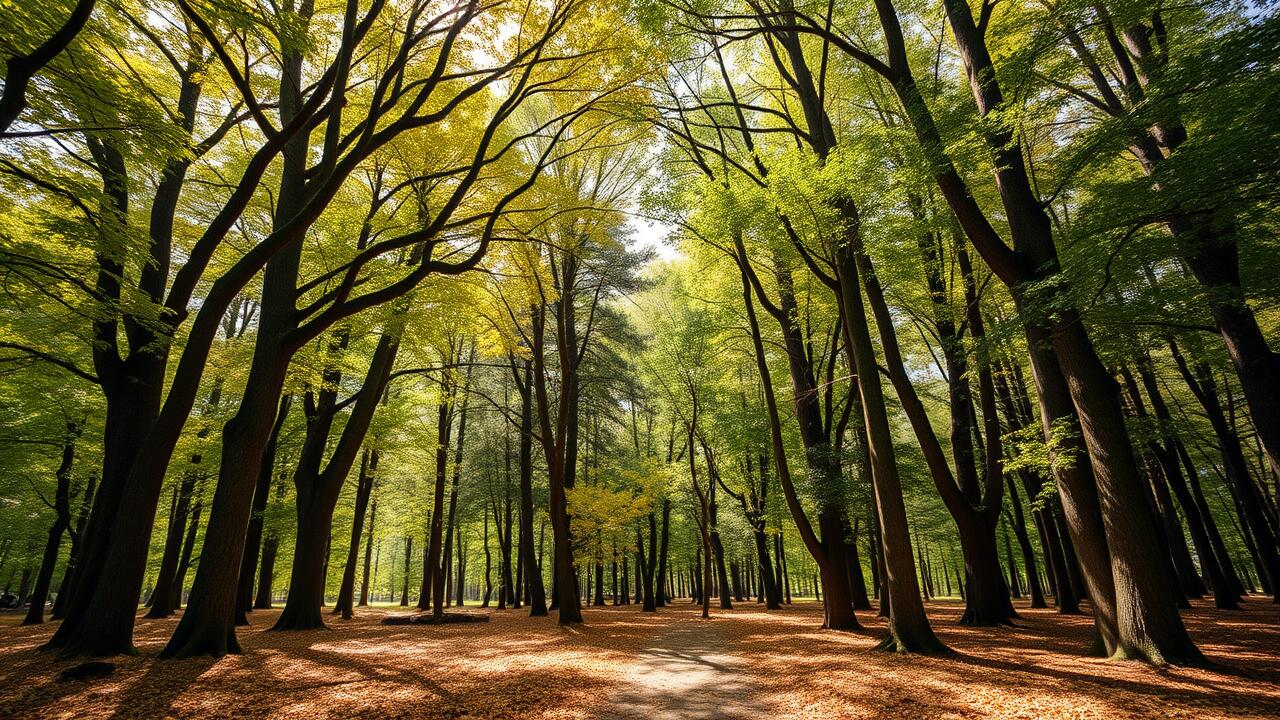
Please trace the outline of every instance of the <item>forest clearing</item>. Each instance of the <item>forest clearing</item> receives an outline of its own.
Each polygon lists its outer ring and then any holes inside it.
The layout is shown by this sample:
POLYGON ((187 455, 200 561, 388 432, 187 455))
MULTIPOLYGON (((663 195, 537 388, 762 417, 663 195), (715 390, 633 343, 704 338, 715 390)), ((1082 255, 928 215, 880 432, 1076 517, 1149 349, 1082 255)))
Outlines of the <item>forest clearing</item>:
POLYGON ((433 0, 0 0, 0 717, 1170 717, 1280 717, 1280 9, 1247 0, 433 0))

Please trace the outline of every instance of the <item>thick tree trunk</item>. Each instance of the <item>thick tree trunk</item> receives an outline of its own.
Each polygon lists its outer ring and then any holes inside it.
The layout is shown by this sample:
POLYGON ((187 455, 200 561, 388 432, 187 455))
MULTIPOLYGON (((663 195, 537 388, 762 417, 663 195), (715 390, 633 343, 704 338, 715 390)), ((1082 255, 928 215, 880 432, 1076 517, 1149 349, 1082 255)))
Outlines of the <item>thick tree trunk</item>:
MULTIPOLYGON (((1110 555, 1110 567, 1115 589, 1118 639, 1115 656, 1142 658, 1154 662, 1200 662, 1203 657, 1187 635, 1175 605, 1155 541, 1155 527, 1149 512, 1145 512, 1141 481, 1114 383, 1099 359, 1077 311, 1060 307, 1044 324, 1078 419, 1094 473, 1110 555)), ((1006 127, 991 125, 985 140, 996 159, 997 185, 1018 255, 1013 257, 984 234, 972 239, 992 268, 1011 289, 1021 312, 1039 306, 1039 300, 1027 298, 1028 284, 1057 277, 1059 269, 1050 222, 1030 183, 1019 147, 1006 127)), ((945 9, 970 78, 971 87, 981 115, 1000 110, 1004 103, 994 65, 968 5, 956 0, 944 0, 945 9)))
POLYGON ((326 557, 330 539, 330 526, 324 513, 316 506, 317 498, 300 498, 298 502, 296 535, 288 595, 285 607, 272 630, 305 630, 325 627, 321 612, 326 578, 326 557))
MULTIPOLYGON (((83 640, 76 637, 97 592, 109 554, 117 541, 138 542, 141 534, 132 522, 121 523, 130 528, 127 535, 117 536, 113 529, 123 506, 128 520, 134 519, 134 504, 122 505, 126 483, 134 459, 155 419, 160 399, 159 390, 163 383, 162 373, 154 385, 156 393, 141 391, 154 386, 146 381, 154 376, 149 373, 147 377, 135 376, 119 384, 104 382, 103 390, 106 401, 101 478, 72 575, 66 591, 68 596, 63 620, 45 647, 62 649, 65 654, 112 654, 132 651, 132 624, 137 605, 136 597, 131 604, 126 596, 121 604, 129 606, 127 621, 130 626, 125 634, 113 627, 110 642, 101 642, 101 630, 86 626, 83 640), (127 386, 137 381, 133 391, 127 386), (118 641, 122 635, 128 635, 124 641, 118 641)), ((128 595, 128 588, 115 581, 103 585, 101 591, 104 596, 128 595)), ((128 553, 128 557, 134 559, 149 550, 150 532, 148 528, 145 550, 128 553)), ((118 625, 123 620, 115 613, 112 622, 118 625)), ((137 574, 140 589, 144 566, 137 574)), ((122 548, 118 555, 123 560, 126 555, 122 548)))
MULTIPOLYGON (((284 343, 286 335, 297 328, 296 289, 304 239, 300 234, 290 239, 264 266, 258 333, 240 410, 224 425, 221 464, 206 531, 207 544, 220 550, 202 559, 193 584, 192 600, 160 657, 220 656, 241 651, 235 635, 235 614, 239 574, 255 486, 293 350, 284 343)), ((309 133, 297 134, 284 146, 280 188, 273 222, 278 231, 291 222, 306 204, 305 178, 309 133)), ((290 122, 302 109, 301 53, 296 50, 287 54, 280 84, 280 115, 282 123, 290 122)))

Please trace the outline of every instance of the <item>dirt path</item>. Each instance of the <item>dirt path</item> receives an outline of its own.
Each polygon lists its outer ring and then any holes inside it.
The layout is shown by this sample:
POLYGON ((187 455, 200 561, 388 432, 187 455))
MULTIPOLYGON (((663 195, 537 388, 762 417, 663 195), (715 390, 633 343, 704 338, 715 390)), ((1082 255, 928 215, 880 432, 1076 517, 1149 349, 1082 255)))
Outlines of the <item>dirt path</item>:
POLYGON ((613 693, 607 718, 644 718, 648 720, 706 719, 747 717, 749 708, 741 701, 750 694, 746 692, 747 677, 742 671, 743 658, 725 651, 728 644, 720 631, 724 619, 705 620, 689 618, 683 622, 671 625, 654 637, 652 645, 641 650, 623 674, 625 681, 613 693))

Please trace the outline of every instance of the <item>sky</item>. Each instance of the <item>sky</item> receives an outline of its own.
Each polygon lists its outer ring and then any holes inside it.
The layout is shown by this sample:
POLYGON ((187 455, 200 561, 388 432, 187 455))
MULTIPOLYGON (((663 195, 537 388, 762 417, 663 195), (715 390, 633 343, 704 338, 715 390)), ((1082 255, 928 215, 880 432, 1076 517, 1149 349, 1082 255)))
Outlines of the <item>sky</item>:
POLYGON ((637 248, 652 248, 656 255, 656 259, 667 261, 679 257, 679 251, 665 240, 674 228, 666 223, 652 221, 632 214, 627 221, 632 233, 632 247, 637 248))

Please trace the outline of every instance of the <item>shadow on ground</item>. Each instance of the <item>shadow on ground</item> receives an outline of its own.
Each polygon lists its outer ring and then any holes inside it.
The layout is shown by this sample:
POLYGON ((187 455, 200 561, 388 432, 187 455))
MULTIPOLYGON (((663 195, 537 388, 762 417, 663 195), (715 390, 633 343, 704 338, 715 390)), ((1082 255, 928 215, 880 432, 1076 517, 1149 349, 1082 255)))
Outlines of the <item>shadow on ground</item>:
POLYGON ((1021 618, 1013 628, 958 627, 959 604, 931 602, 930 615, 941 638, 956 652, 942 657, 900 656, 871 650, 883 632, 883 621, 863 613, 864 633, 821 631, 821 606, 805 602, 770 614, 751 602, 701 621, 694 606, 682 602, 649 615, 632 606, 585 609, 586 625, 561 629, 552 618, 528 618, 523 611, 493 611, 490 624, 384 627, 378 622, 393 609, 362 609, 354 621, 331 620, 331 629, 288 633, 266 632, 278 611, 258 611, 240 637, 246 654, 221 659, 155 660, 177 619, 139 620, 136 640, 143 654, 119 659, 116 674, 94 682, 56 682, 57 672, 74 663, 35 650, 53 631, 53 625, 22 629, 0 616, 0 717, 77 718, 225 717, 316 718, 387 717, 644 718, 648 720, 729 718, 900 717, 1280 717, 1280 609, 1258 597, 1237 613, 1218 612, 1202 603, 1184 615, 1194 638, 1218 666, 1211 669, 1157 668, 1083 657, 1092 626, 1089 618, 1020 607, 1021 618))

